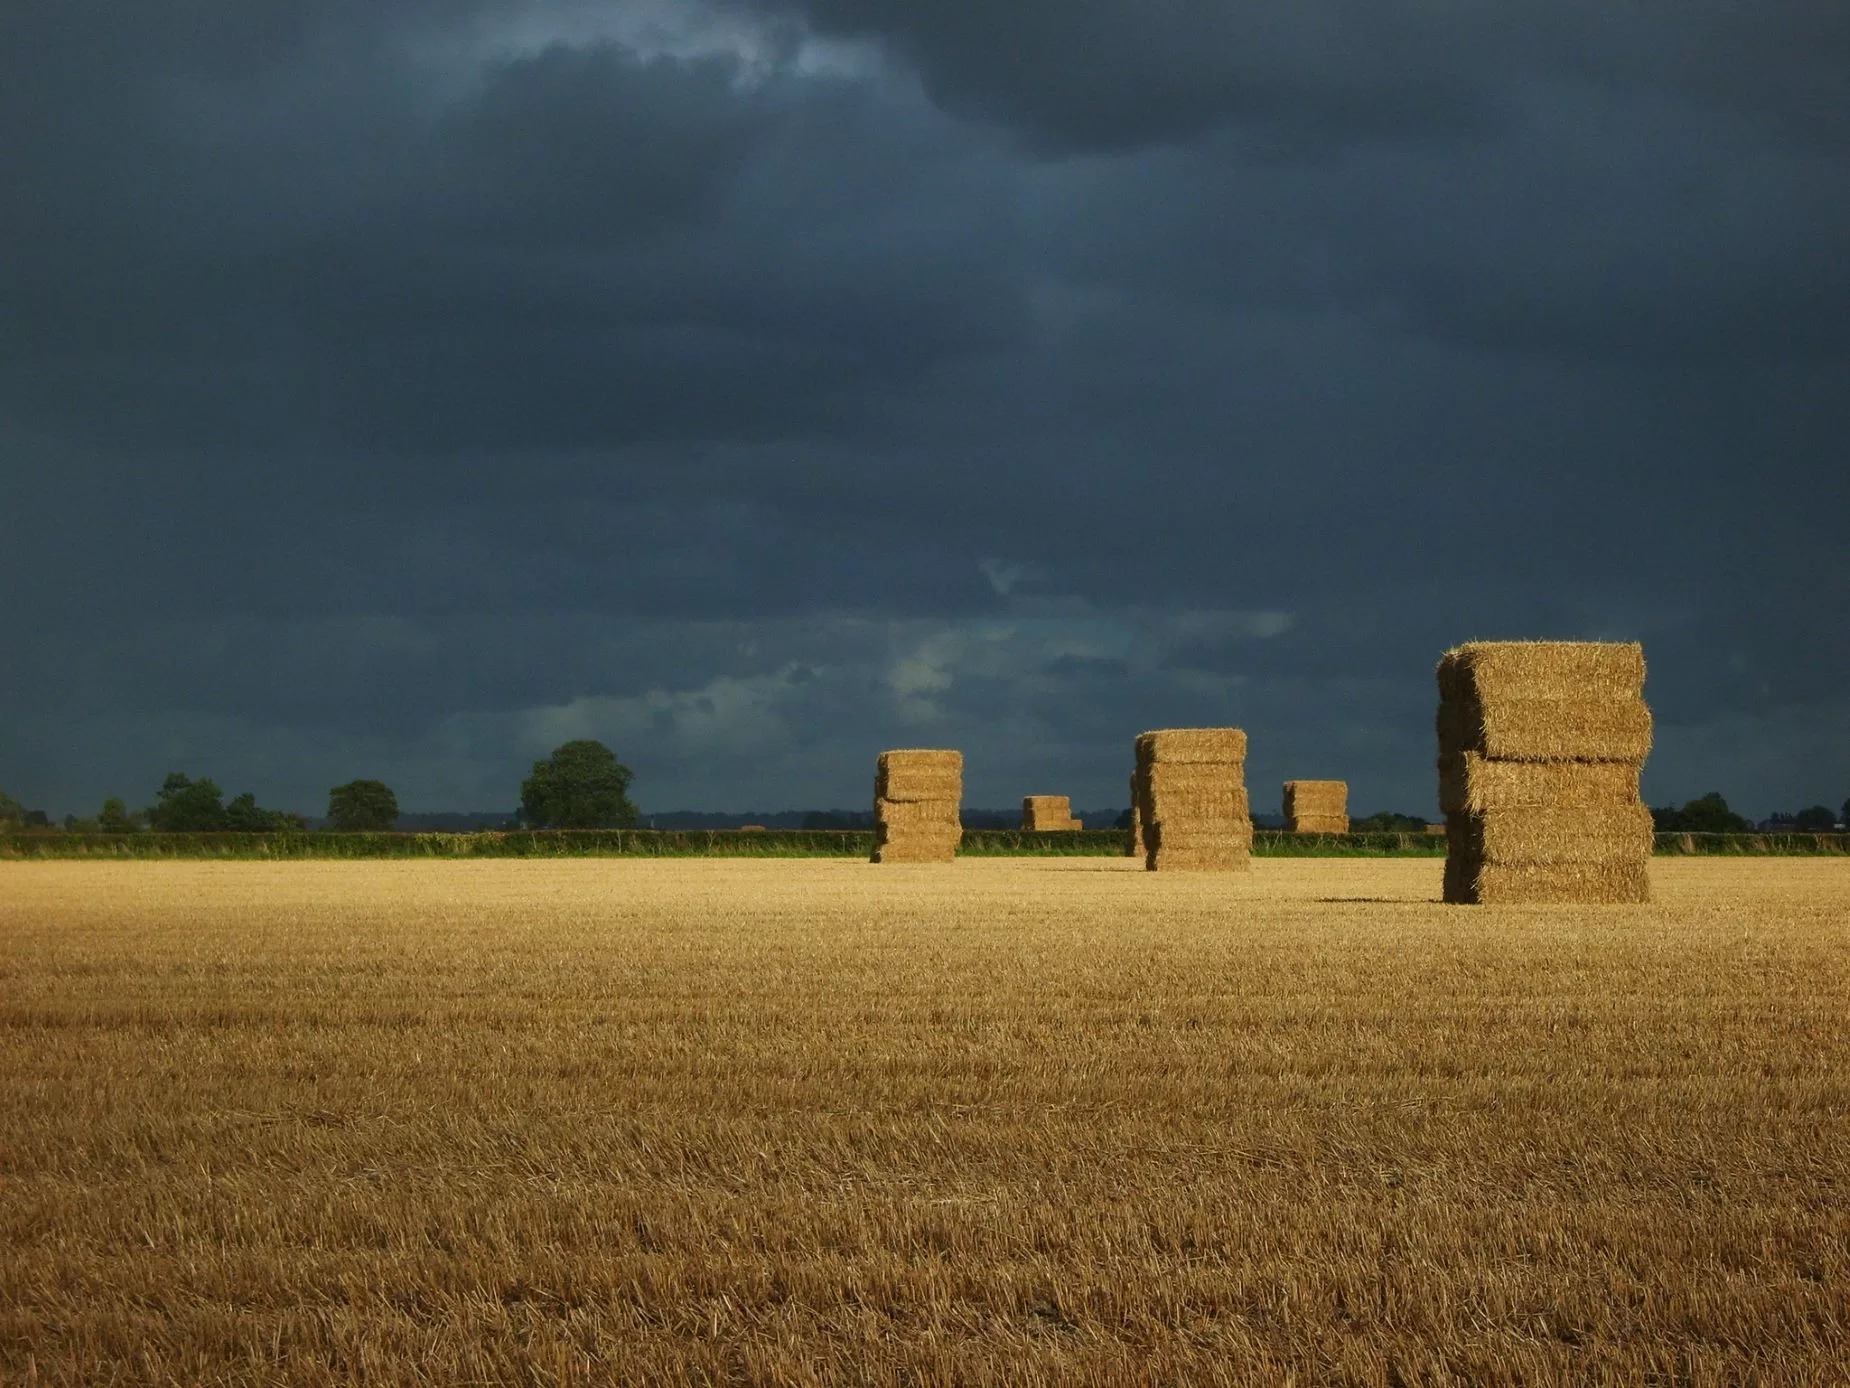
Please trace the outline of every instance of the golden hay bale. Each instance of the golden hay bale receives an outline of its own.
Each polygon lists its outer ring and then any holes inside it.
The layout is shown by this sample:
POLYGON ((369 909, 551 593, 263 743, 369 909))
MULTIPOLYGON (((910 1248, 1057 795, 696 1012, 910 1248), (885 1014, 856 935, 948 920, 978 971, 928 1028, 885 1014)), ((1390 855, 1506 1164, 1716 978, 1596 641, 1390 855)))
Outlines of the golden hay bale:
POLYGON ((1154 764, 1144 769, 1143 774, 1146 798, 1166 799, 1172 797, 1217 796, 1244 788, 1243 766, 1236 763, 1165 763, 1154 764))
POLYGON ((948 863, 954 861, 961 834, 955 837, 935 836, 923 838, 913 836, 876 843, 871 862, 882 864, 905 863, 948 863))
POLYGON ((1472 751, 1439 759, 1439 801, 1444 813, 1478 813, 1505 809, 1639 804, 1640 763, 1631 761, 1539 762, 1495 761, 1472 751))
POLYGON ((1345 815, 1326 815, 1301 814, 1287 819, 1287 831, 1301 834, 1341 835, 1349 833, 1349 818, 1345 815))
POLYGON ((1653 718, 1642 699, 1579 699, 1510 699, 1487 703, 1472 701, 1442 702, 1436 719, 1440 756, 1449 757, 1474 752, 1497 761, 1597 761, 1642 762, 1651 750, 1653 718))
POLYGON ((1243 870, 1248 866, 1252 829, 1244 779, 1245 733, 1236 728, 1158 730, 1142 734, 1136 741, 1137 769, 1132 785, 1147 870, 1243 870))
POLYGON ((1647 670, 1640 643, 1515 641, 1511 642, 1467 642, 1447 652, 1438 665, 1437 675, 1441 698, 1493 702, 1505 699, 1543 699, 1576 700, 1599 698, 1626 700, 1641 698, 1647 670))
POLYGON ((1133 771, 1129 779, 1130 801, 1130 827, 1127 839, 1126 856, 1145 857, 1145 849, 1143 825, 1145 817, 1144 796, 1140 773, 1133 771))
POLYGON ((952 825, 960 823, 960 806, 956 800, 918 800, 896 801, 877 798, 875 806, 876 823, 903 825, 952 825))
POLYGON ((1324 780, 1293 780, 1283 784, 1283 811, 1288 831, 1302 833, 1348 833, 1347 782, 1324 780))
POLYGON ((880 754, 875 781, 875 844, 873 862, 949 862, 963 837, 958 813, 962 795, 962 754, 953 749, 898 749, 880 754))
POLYGON ((1465 859, 1494 864, 1589 864, 1641 861, 1649 857, 1653 847, 1653 827, 1649 812, 1642 804, 1497 810, 1480 814, 1452 814, 1447 817, 1448 854, 1456 854, 1465 859))
POLYGON ((1163 827, 1160 823, 1152 826, 1146 867, 1154 871, 1244 871, 1250 869, 1250 843, 1240 840, 1224 839, 1202 842, 1191 838, 1181 842, 1170 842, 1163 833, 1163 827))
POLYGON ((1443 899, 1448 903, 1483 905, 1516 904, 1638 904, 1650 901, 1649 859, 1624 862, 1596 863, 1514 864, 1484 863, 1448 854, 1445 866, 1443 899))
POLYGON ((1246 754, 1247 740, 1243 730, 1236 728, 1192 728, 1147 731, 1138 737, 1136 743, 1138 766, 1146 766, 1167 762, 1233 764, 1243 766, 1246 754))
POLYGON ((883 770, 902 768, 913 770, 934 769, 961 773, 963 768, 963 753, 954 749, 890 749, 881 753, 877 765, 883 770))
POLYGON ((743 824, 738 827, 740 832, 767 832, 767 826, 759 824, 743 824))
POLYGON ((1083 827, 1072 817, 1069 797, 1053 795, 1023 797, 1022 830, 1027 831, 1069 831, 1083 827))
POLYGON ((878 761, 875 782, 875 796, 892 800, 962 799, 962 754, 954 750, 928 749, 907 749, 883 752, 878 761))

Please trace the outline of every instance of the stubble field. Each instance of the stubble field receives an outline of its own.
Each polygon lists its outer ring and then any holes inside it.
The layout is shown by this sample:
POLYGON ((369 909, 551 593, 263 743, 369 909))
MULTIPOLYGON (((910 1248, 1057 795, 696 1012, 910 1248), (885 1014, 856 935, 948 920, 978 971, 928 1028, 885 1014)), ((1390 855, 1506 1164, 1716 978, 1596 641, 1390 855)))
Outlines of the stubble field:
POLYGON ((39 1383, 1816 1383, 1850 1380, 1850 861, 1657 859, 1652 907, 1443 908, 1438 860, 1260 859, 1245 877, 1147 875, 1124 860, 986 859, 937 868, 794 860, 0 864, 0 1380, 39 1383))

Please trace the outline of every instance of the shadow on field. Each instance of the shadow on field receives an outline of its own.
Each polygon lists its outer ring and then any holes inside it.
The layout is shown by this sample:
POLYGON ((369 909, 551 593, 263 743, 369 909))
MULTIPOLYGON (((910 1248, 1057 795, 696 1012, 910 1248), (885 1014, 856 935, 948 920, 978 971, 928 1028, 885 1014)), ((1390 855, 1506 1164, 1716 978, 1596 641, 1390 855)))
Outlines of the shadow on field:
POLYGON ((1435 907, 1443 904, 1443 899, 1436 896, 1319 896, 1316 903, 1321 907, 1340 907, 1344 905, 1370 905, 1374 907, 1435 907))

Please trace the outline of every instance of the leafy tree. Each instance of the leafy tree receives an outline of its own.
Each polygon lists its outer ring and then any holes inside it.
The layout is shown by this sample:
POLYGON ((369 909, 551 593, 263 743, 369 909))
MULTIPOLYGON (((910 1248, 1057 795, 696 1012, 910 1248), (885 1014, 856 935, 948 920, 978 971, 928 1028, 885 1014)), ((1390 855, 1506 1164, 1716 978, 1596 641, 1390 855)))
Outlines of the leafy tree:
POLYGON ((1721 793, 1713 792, 1687 802, 1679 809, 1660 808, 1651 810, 1655 828, 1667 832, 1746 832, 1753 827, 1746 819, 1730 810, 1721 793))
POLYGON ((378 831, 393 829, 401 813, 394 792, 379 780, 360 779, 332 788, 329 793, 328 816, 331 828, 341 831, 378 831))
POLYGON ((634 774, 604 744, 594 740, 574 740, 557 747, 548 759, 534 763, 532 774, 522 784, 522 818, 533 826, 559 828, 630 827, 637 823, 638 811, 626 793, 634 774))
POLYGON ((1816 805, 1799 811, 1793 818, 1794 828, 1800 831, 1827 832, 1835 827, 1836 820, 1834 814, 1827 806, 1816 805))
POLYGON ((1350 827, 1351 832, 1404 832, 1423 833, 1428 822, 1421 818, 1392 812, 1380 812, 1351 822, 1350 827))
POLYGON ((96 826, 101 833, 120 834, 137 832, 141 828, 140 817, 130 814, 121 798, 111 797, 106 799, 96 818, 96 826))
POLYGON ((302 829, 306 825, 301 817, 292 813, 264 809, 258 806, 252 793, 245 792, 235 798, 225 806, 225 828, 238 832, 268 833, 302 829))
POLYGON ((1850 798, 1847 798, 1842 807, 1840 822, 1844 823, 1850 829, 1850 798))
POLYGON ((26 812, 22 804, 0 789, 0 829, 16 827, 24 823, 26 812))
POLYGON ((194 781, 183 773, 173 772, 166 777, 154 805, 147 810, 146 816, 151 827, 161 832, 212 832, 228 828, 226 807, 222 803, 222 792, 217 783, 209 779, 194 781))

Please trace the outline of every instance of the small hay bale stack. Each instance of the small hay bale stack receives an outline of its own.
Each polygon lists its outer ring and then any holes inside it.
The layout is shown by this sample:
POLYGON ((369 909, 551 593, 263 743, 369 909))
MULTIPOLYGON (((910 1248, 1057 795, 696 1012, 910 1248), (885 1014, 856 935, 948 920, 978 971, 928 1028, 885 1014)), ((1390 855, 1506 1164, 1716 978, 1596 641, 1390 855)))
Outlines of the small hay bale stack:
POLYGON ((1069 796, 1041 795, 1023 797, 1021 826, 1024 831, 1074 831, 1084 826, 1072 816, 1069 796))
POLYGON ((1244 781, 1245 733, 1238 728, 1163 729, 1144 733, 1137 740, 1138 817, 1148 870, 1245 871, 1250 867, 1252 828, 1244 781))
POLYGON ((872 856, 873 863, 924 862, 952 862, 963 835, 959 814, 962 791, 962 754, 955 750, 905 749, 882 752, 878 760, 875 782, 875 845, 872 856))
POLYGON ((1651 819, 1639 796, 1639 775, 1651 745, 1652 721, 1643 697, 1644 659, 1638 643, 1542 642, 1483 642, 1466 644, 1447 653, 1438 666, 1439 791, 1447 838, 1444 901, 1462 904, 1557 903, 1638 903, 1649 899, 1648 864, 1653 844, 1651 819))
POLYGON ((1293 780, 1283 784, 1283 810, 1288 832, 1310 834, 1347 834, 1349 829, 1346 782, 1326 780, 1293 780))

